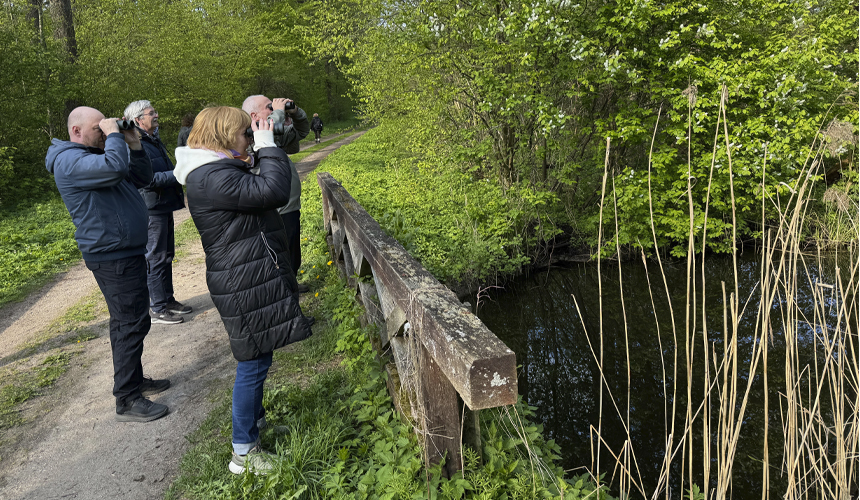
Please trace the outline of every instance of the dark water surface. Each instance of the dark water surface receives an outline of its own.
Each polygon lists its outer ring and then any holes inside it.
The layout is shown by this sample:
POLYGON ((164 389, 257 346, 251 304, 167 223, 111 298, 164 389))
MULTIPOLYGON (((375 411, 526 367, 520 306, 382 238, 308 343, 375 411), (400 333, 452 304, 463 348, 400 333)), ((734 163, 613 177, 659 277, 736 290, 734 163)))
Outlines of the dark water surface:
MULTIPOLYGON (((480 305, 479 318, 516 353, 519 367, 519 393, 535 408, 548 437, 561 444, 565 469, 592 467, 592 449, 597 449, 596 429, 600 421, 600 394, 603 390, 602 437, 617 454, 628 437, 623 425, 629 408, 630 437, 645 490, 650 495, 660 472, 674 413, 677 436, 683 433, 687 400, 684 336, 687 295, 686 262, 663 262, 678 335, 675 341, 666 289, 656 261, 649 261, 647 270, 641 262, 621 264, 621 274, 626 320, 623 312, 617 263, 602 263, 600 281, 595 263, 536 274, 509 284, 480 305), (603 286, 603 361, 607 388, 602 386, 595 355, 599 356, 600 330, 599 280, 603 286), (673 365, 677 353, 677 376, 673 365)), ((733 465, 732 498, 761 498, 764 427, 763 377, 756 375, 733 465)), ((785 393, 785 345, 782 321, 775 318, 768 356, 769 388, 771 493, 786 489, 779 472, 782 457, 782 437, 779 393, 785 393)), ((739 386, 746 386, 750 354, 754 346, 759 301, 760 257, 749 251, 738 257, 740 307, 747 306, 739 325, 739 386)), ((705 267, 709 349, 723 356, 723 289, 720 282, 725 282, 727 296, 734 288, 732 257, 708 256, 705 267)), ((798 271, 798 308, 812 317, 817 290, 819 309, 831 328, 836 321, 836 307, 843 299, 836 290, 809 283, 834 284, 834 260, 820 267, 807 260, 807 268, 798 271)), ((703 399, 705 370, 701 310, 696 313, 691 394, 695 409, 703 399)), ((798 355, 801 365, 814 363, 816 348, 822 356, 811 325, 805 322, 798 326, 798 355)), ((694 480, 702 486, 702 418, 694 423, 694 480)), ((672 498, 679 498, 680 460, 675 461, 670 485, 672 498)), ((611 477, 614 461, 604 445, 601 449, 601 471, 611 477)), ((850 261, 840 259, 844 283, 852 269, 850 261)), ((711 426, 716 428, 718 400, 713 396, 711 426)), ((778 317, 784 298, 778 297, 771 306, 778 317)), ((711 361, 711 380, 717 375, 711 361)), ((697 281, 701 281, 701 270, 695 271, 697 281)), ((701 304, 701 290, 694 299, 701 304)), ((712 457, 718 449, 712 444, 712 457)), ((852 333, 857 331, 855 317, 852 333)))

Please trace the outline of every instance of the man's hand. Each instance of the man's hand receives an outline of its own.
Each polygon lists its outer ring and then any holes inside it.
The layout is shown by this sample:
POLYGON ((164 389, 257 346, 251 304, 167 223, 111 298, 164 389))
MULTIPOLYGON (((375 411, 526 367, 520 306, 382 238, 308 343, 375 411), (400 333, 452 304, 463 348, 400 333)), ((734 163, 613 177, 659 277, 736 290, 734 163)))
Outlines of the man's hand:
POLYGON ((140 142, 139 133, 136 128, 129 130, 123 130, 124 139, 127 144, 131 150, 141 150, 142 146, 140 142))
POLYGON ((99 126, 105 135, 106 136, 112 133, 118 133, 119 129, 116 118, 105 118, 99 122, 99 126))
POLYGON ((292 99, 280 98, 274 99, 272 104, 274 109, 278 109, 285 112, 290 114, 294 114, 297 108, 293 105, 289 110, 286 109, 287 103, 293 103, 292 99))

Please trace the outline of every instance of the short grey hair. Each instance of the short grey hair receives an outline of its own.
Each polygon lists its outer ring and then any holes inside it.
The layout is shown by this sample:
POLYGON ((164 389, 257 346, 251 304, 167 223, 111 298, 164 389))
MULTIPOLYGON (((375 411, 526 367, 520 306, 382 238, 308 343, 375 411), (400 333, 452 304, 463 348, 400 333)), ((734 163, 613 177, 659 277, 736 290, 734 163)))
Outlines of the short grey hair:
POLYGON ((132 120, 139 118, 143 113, 145 109, 153 107, 149 100, 139 100, 130 103, 125 109, 123 115, 125 119, 132 120))
POLYGON ((252 95, 245 99, 242 105, 242 110, 249 114, 259 112, 259 106, 258 102, 260 98, 269 99, 262 95, 252 95))

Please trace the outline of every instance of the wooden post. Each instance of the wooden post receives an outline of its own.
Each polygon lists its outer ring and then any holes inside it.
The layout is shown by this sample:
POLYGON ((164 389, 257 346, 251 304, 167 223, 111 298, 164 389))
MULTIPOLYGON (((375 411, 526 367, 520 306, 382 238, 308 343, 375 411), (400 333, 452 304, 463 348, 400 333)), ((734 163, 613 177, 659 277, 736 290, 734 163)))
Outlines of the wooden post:
POLYGON ((432 464, 437 464, 445 457, 443 472, 447 478, 462 469, 462 458, 460 454, 460 419, 458 399, 457 393, 448 381, 442 371, 425 348, 421 346, 419 350, 420 354, 421 386, 423 403, 425 444, 428 461, 432 464))
POLYGON ((516 357, 480 320, 459 302, 454 294, 442 285, 396 241, 384 232, 376 221, 326 172, 317 177, 322 192, 324 216, 332 256, 366 308, 366 322, 379 326, 379 338, 370 339, 381 357, 394 360, 386 365, 389 389, 401 414, 410 413, 407 417, 424 437, 424 448, 430 463, 446 462, 442 473, 449 477, 462 468, 461 446, 466 444, 482 453, 477 410, 516 403, 517 394, 516 357), (373 283, 356 282, 353 276, 373 277, 373 283))

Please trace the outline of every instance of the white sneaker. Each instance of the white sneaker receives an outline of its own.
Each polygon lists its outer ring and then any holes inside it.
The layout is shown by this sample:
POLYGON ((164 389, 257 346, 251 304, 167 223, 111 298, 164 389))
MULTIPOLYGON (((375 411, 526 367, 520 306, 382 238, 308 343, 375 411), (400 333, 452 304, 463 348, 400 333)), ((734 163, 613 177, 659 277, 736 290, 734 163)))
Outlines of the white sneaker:
POLYGON ((239 455, 234 452, 228 466, 230 471, 235 474, 242 474, 246 469, 257 475, 264 475, 271 471, 273 467, 273 462, 277 456, 271 453, 264 451, 258 444, 245 455, 239 455))

